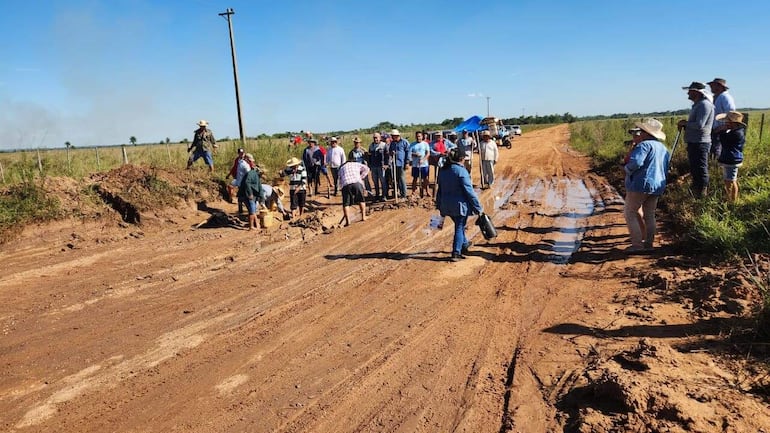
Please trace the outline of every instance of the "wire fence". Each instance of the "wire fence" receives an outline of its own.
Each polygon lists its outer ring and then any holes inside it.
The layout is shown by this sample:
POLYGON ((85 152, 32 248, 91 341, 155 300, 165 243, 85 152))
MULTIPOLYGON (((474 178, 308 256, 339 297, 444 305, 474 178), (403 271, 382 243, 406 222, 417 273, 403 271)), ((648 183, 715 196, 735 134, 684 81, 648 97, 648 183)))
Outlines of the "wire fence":
MULTIPOLYGON (((187 151, 190 143, 173 143, 90 147, 43 148, 9 152, 0 152, 0 183, 10 185, 42 177, 54 177, 65 176, 77 179, 83 179, 95 173, 105 172, 126 164, 132 164, 167 169, 176 169, 185 168, 192 153, 187 151)), ((289 139, 266 138, 246 140, 245 144, 238 140, 220 141, 212 153, 216 176, 225 177, 229 172, 239 147, 243 147, 247 153, 252 153, 260 166, 264 169, 274 172, 282 168, 286 161, 292 157, 301 157, 305 145, 293 146, 289 139)), ((353 136, 340 136, 340 141, 346 150, 351 149, 353 136)), ((202 158, 194 163, 193 168, 206 168, 202 158)))

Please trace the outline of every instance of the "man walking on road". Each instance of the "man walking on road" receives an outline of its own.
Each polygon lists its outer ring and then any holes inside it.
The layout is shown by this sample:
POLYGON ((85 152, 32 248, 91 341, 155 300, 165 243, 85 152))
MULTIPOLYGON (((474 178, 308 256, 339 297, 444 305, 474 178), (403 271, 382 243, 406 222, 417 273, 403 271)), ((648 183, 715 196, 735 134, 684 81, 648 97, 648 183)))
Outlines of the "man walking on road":
POLYGON ((708 164, 708 158, 711 145, 711 132, 714 119, 714 106, 710 100, 704 84, 697 82, 693 82, 688 86, 682 88, 688 92, 688 97, 693 103, 691 111, 687 120, 679 120, 678 129, 684 129, 684 139, 687 144, 687 150, 692 180, 692 192, 697 199, 707 195, 709 181, 708 164))

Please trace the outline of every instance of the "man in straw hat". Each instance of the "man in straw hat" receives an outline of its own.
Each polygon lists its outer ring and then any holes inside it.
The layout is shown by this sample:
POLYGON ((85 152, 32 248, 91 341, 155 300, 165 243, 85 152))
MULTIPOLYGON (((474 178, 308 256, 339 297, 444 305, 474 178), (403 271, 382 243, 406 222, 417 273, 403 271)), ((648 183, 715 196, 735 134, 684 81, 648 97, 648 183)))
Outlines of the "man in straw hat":
POLYGON ((281 177, 288 177, 290 194, 290 207, 292 217, 302 215, 305 207, 307 187, 307 173, 305 168, 297 157, 293 157, 286 162, 286 168, 281 171, 281 177))
POLYGON ((492 133, 488 130, 484 130, 481 135, 481 139, 479 147, 480 152, 482 179, 482 188, 490 188, 494 183, 494 167, 499 157, 499 152, 496 141, 492 137, 492 133))
POLYGON ((707 194, 709 178, 708 167, 708 157, 711 146, 711 132, 714 119, 714 106, 710 99, 711 95, 706 90, 705 85, 699 82, 693 82, 688 86, 682 88, 688 92, 688 97, 693 103, 691 111, 687 120, 679 120, 678 125, 679 129, 684 129, 684 140, 687 144, 688 159, 692 178, 692 191, 696 198, 701 198, 707 194))
POLYGON ((391 139, 389 146, 389 153, 391 158, 391 162, 395 167, 395 173, 393 174, 395 181, 395 185, 394 192, 397 188, 397 193, 399 197, 406 197, 406 185, 405 170, 409 149, 409 142, 405 139, 401 138, 400 132, 396 129, 392 129, 389 135, 391 139))
POLYGON ((264 199, 264 206, 269 210, 273 210, 273 206, 277 210, 284 216, 288 217, 291 214, 283 207, 282 199, 285 194, 282 188, 278 186, 274 186, 265 184, 262 184, 262 188, 264 199))
POLYGON ((190 169, 195 161, 200 158, 203 158, 205 163, 209 166, 210 172, 213 172, 213 158, 211 153, 212 149, 216 147, 216 141, 211 130, 207 129, 208 123, 206 120, 201 120, 196 124, 200 127, 194 132, 194 137, 192 143, 188 148, 188 153, 194 149, 193 154, 188 158, 187 169, 190 169))
POLYGON ((259 225, 256 214, 257 208, 257 204, 263 201, 261 180, 258 171, 255 169, 256 165, 253 155, 247 153, 244 158, 250 166, 250 170, 246 174, 239 185, 238 194, 239 201, 245 202, 248 210, 248 214, 249 230, 258 229, 259 225))
POLYGON ((716 118, 721 114, 736 110, 735 102, 732 96, 728 91, 729 88, 725 79, 721 78, 717 78, 707 83, 714 96, 715 120, 713 123, 711 132, 712 144, 710 154, 716 158, 720 157, 721 151, 721 145, 719 139, 719 133, 723 130, 724 122, 716 118))
POLYGON ((649 118, 636 123, 636 129, 628 130, 632 135, 634 146, 628 157, 628 162, 624 165, 626 196, 625 200, 624 213, 630 236, 631 246, 625 250, 630 253, 637 253, 652 250, 656 227, 655 211, 659 197, 664 192, 666 185, 666 175, 670 159, 670 154, 663 142, 666 138, 661 121, 653 118, 649 118))
POLYGON ((743 161, 743 150, 745 143, 745 131, 746 125, 743 121, 744 117, 742 113, 735 111, 731 111, 717 115, 716 119, 724 122, 719 137, 722 147, 718 160, 723 169, 723 177, 727 201, 732 203, 736 201, 738 197, 738 191, 737 172, 743 161))

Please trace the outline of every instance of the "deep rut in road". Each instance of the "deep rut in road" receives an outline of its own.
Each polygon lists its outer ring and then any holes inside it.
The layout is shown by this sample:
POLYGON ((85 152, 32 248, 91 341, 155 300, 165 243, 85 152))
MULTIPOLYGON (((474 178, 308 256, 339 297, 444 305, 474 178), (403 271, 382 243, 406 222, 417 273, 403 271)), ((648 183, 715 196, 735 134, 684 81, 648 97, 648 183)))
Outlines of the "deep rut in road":
MULTIPOLYGON (((495 222, 500 236, 485 242, 474 225, 467 232, 475 244, 466 261, 448 263, 451 222, 442 230, 430 229, 431 206, 379 206, 366 222, 336 228, 339 210, 323 198, 314 198, 314 205, 325 212, 314 217, 312 226, 279 227, 267 235, 197 224, 205 216, 197 207, 184 210, 159 229, 73 223, 42 230, 46 240, 30 237, 16 247, 3 250, 5 272, 0 278, 0 429, 4 431, 283 432, 516 432, 577 431, 574 425, 601 426, 609 422, 587 409, 574 407, 575 389, 589 367, 603 366, 598 353, 630 342, 622 339, 610 341, 577 332, 573 322, 606 329, 630 319, 615 302, 623 291, 636 290, 625 268, 638 263, 618 252, 626 241, 621 198, 603 179, 589 172, 587 160, 569 149, 566 125, 528 133, 516 140, 511 150, 502 149, 495 185, 479 195, 495 222)), ((214 203, 206 208, 234 212, 234 205, 214 203)), ((685 320, 673 314, 665 320, 685 320)))

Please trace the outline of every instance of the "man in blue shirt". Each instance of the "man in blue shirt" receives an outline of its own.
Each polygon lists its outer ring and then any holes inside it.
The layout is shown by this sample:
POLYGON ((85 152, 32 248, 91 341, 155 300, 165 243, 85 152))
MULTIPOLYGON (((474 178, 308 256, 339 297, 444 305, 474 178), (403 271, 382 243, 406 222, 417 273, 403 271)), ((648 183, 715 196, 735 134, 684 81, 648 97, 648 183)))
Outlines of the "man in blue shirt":
POLYGON ((670 153, 662 142, 666 139, 662 123, 656 119, 650 118, 636 123, 636 130, 631 130, 634 145, 624 166, 626 196, 625 200, 624 213, 630 236, 631 246, 625 251, 632 253, 652 250, 656 227, 655 210, 659 198, 664 192, 666 185, 666 176, 670 159, 670 153))
POLYGON ((423 133, 420 131, 415 132, 415 142, 411 144, 409 149, 411 161, 413 182, 412 183, 412 194, 414 195, 417 189, 418 179, 420 183, 420 197, 426 195, 431 196, 428 192, 429 180, 428 181, 429 171, 429 166, 428 157, 430 153, 430 149, 428 143, 424 139, 423 133))
POLYGON ((396 170, 395 177, 398 196, 402 197, 406 197, 406 187, 405 172, 406 160, 409 149, 409 142, 406 140, 401 138, 400 133, 397 129, 393 129, 390 134, 391 142, 389 146, 390 156, 394 159, 396 170))
POLYGON ((710 100, 710 96, 705 89, 705 85, 699 82, 693 82, 687 87, 682 88, 688 91, 688 97, 693 103, 691 111, 687 120, 679 120, 678 129, 684 129, 684 140, 687 144, 687 150, 692 180, 692 191, 696 198, 700 198, 707 194, 709 180, 708 165, 708 158, 711 145, 711 132, 714 119, 714 106, 710 100))
POLYGON ((732 96, 728 91, 728 87, 725 79, 720 78, 717 78, 707 83, 709 86, 714 96, 714 111, 715 119, 713 123, 711 134, 712 144, 710 154, 717 159, 721 153, 721 143, 719 139, 719 133, 724 130, 725 122, 716 119, 717 116, 736 110, 735 102, 732 96))

